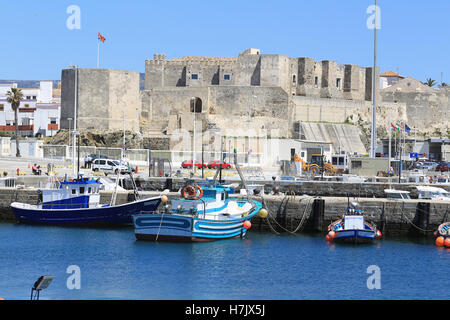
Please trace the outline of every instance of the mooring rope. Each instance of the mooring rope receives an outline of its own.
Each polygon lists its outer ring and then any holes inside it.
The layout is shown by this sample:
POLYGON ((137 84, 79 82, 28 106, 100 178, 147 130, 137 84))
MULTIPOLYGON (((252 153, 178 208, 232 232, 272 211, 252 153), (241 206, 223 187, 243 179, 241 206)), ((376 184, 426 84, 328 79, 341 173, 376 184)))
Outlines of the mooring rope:
POLYGON ((158 240, 161 228, 164 215, 165 212, 163 210, 161 217, 160 223, 157 234, 155 240, 156 243, 158 240))
MULTIPOLYGON (((282 226, 277 222, 276 218, 273 217, 270 211, 266 205, 263 197, 261 197, 262 199, 263 206, 265 207, 268 212, 268 218, 272 218, 277 226, 284 231, 292 234, 296 234, 303 226, 306 219, 307 212, 308 206, 310 206, 315 198, 307 198, 310 200, 309 203, 306 203, 304 211, 301 219, 298 225, 293 231, 289 230, 282 226)), ((268 224, 272 231, 277 234, 280 234, 280 232, 277 232, 270 222, 270 219, 267 219, 268 224)), ((299 204, 299 208, 300 206, 303 199, 300 199, 299 204)), ((282 204, 284 200, 283 198, 282 202, 282 204)))
MULTIPOLYGON (((406 220, 409 223, 415 228, 423 232, 427 233, 431 233, 437 230, 427 230, 422 228, 418 226, 408 217, 407 216, 404 211, 405 202, 403 200, 402 204, 403 204, 401 211, 402 215, 402 219, 406 220)), ((422 209, 419 208, 418 210, 422 211, 423 212, 427 212, 422 209)))

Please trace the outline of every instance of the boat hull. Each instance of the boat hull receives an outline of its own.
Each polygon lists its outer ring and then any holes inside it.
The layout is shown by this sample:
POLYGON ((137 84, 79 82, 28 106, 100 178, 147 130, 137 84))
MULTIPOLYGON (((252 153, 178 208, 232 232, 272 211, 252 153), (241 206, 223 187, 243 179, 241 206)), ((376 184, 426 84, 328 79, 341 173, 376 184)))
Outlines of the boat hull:
POLYGON ((335 236, 333 240, 337 242, 350 243, 359 244, 368 243, 372 242, 375 238, 375 232, 366 230, 341 230, 343 231, 338 231, 336 236, 335 236))
POLYGON ((32 206, 20 203, 15 203, 11 204, 16 220, 23 223, 38 224, 69 225, 88 224, 112 224, 117 225, 132 224, 132 215, 136 214, 142 211, 155 211, 161 202, 161 197, 156 197, 136 201, 120 205, 90 208, 72 209, 42 209, 32 206))
POLYGON ((247 234, 247 230, 244 226, 244 222, 251 219, 261 208, 261 204, 254 202, 258 204, 246 215, 238 218, 223 220, 204 219, 187 214, 149 213, 134 215, 133 220, 135 228, 135 235, 138 240, 159 241, 190 242, 199 242, 219 240, 243 237, 247 234))

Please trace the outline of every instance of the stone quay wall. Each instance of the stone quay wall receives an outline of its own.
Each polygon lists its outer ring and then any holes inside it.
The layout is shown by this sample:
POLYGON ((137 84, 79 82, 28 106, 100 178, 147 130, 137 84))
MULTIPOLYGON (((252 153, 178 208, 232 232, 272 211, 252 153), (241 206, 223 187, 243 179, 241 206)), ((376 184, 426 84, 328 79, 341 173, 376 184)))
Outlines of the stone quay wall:
MULTIPOLYGON (((346 211, 349 199, 345 197, 312 197, 300 196, 265 195, 261 196, 251 196, 253 200, 261 201, 269 214, 264 220, 257 215, 252 219, 252 231, 259 232, 272 232, 278 234, 297 234, 305 232, 321 233, 325 235, 328 225, 335 220, 340 219, 346 211), (318 206, 321 201, 323 205, 318 206)), ((374 223, 384 236, 398 236, 405 237, 409 236, 431 238, 439 225, 450 220, 450 202, 412 199, 403 201, 372 198, 351 198, 350 201, 357 201, 364 213, 367 220, 374 223)), ((13 202, 21 202, 35 204, 38 200, 36 189, 0 188, 0 221, 15 221, 10 205, 13 202)), ((130 201, 132 192, 120 192, 117 196, 116 204, 121 204, 130 201)), ((101 203, 109 203, 112 193, 108 192, 101 192, 101 203)), ((158 196, 160 192, 145 192, 140 192, 142 198, 158 196)), ((178 192, 172 192, 168 194, 169 201, 180 196, 178 192)), ((236 194, 230 197, 243 197, 236 194)))

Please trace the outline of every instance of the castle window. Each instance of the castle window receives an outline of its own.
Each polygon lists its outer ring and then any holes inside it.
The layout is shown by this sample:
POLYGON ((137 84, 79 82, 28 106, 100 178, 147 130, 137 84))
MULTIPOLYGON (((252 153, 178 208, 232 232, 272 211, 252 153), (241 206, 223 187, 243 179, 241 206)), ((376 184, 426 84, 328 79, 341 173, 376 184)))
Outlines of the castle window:
POLYGON ((318 85, 318 77, 315 77, 315 80, 314 80, 316 88, 318 85))
POLYGON ((33 100, 36 100, 37 96, 33 96, 33 100))
POLYGON ((296 75, 293 75, 292 79, 293 83, 296 83, 296 75))
POLYGON ((341 80, 342 79, 338 78, 336 80, 336 86, 339 90, 341 87, 341 80))
POLYGON ((191 79, 195 80, 198 79, 198 74, 192 74, 191 77, 191 79))
POLYGON ((229 74, 225 74, 224 76, 224 80, 230 80, 230 75, 229 74))

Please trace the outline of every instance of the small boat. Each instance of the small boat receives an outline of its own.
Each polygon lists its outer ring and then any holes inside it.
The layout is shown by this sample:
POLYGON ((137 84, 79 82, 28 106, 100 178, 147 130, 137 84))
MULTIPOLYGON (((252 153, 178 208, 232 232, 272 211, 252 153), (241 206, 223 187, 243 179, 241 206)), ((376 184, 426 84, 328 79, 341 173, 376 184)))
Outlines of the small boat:
POLYGON ((410 192, 402 190, 390 189, 385 189, 384 191, 386 195, 386 198, 392 200, 409 200, 411 199, 410 194, 410 192))
POLYGON ((417 189, 419 194, 418 193, 418 198, 421 199, 425 199, 441 201, 450 201, 450 193, 444 189, 442 188, 427 186, 416 186, 417 189))
POLYGON ((377 229, 375 225, 365 221, 365 218, 361 210, 356 202, 352 202, 348 207, 345 215, 340 219, 332 223, 328 228, 328 233, 326 237, 327 241, 346 242, 358 244, 372 242, 372 240, 381 238, 381 232, 377 229))
MULTIPOLYGON (((201 187, 197 185, 188 185, 181 190, 182 197, 171 201, 171 205, 165 204, 162 212, 144 212, 133 216, 135 235, 138 240, 188 242, 195 242, 219 240, 245 236, 247 231, 251 226, 250 220, 262 209, 262 204, 257 201, 247 199, 229 198, 230 189, 221 185, 213 185, 201 187)), ((168 202, 167 198, 163 198, 163 202, 168 202)))
POLYGON ((33 205, 24 203, 15 202, 10 205, 17 220, 24 223, 49 224, 65 225, 72 224, 112 224, 119 225, 132 223, 132 215, 144 210, 156 210, 161 202, 161 196, 140 200, 135 191, 135 201, 119 205, 112 202, 109 204, 100 204, 100 191, 101 184, 99 180, 85 178, 81 175, 76 179, 68 181, 56 182, 55 186, 38 190, 38 204, 33 205))

